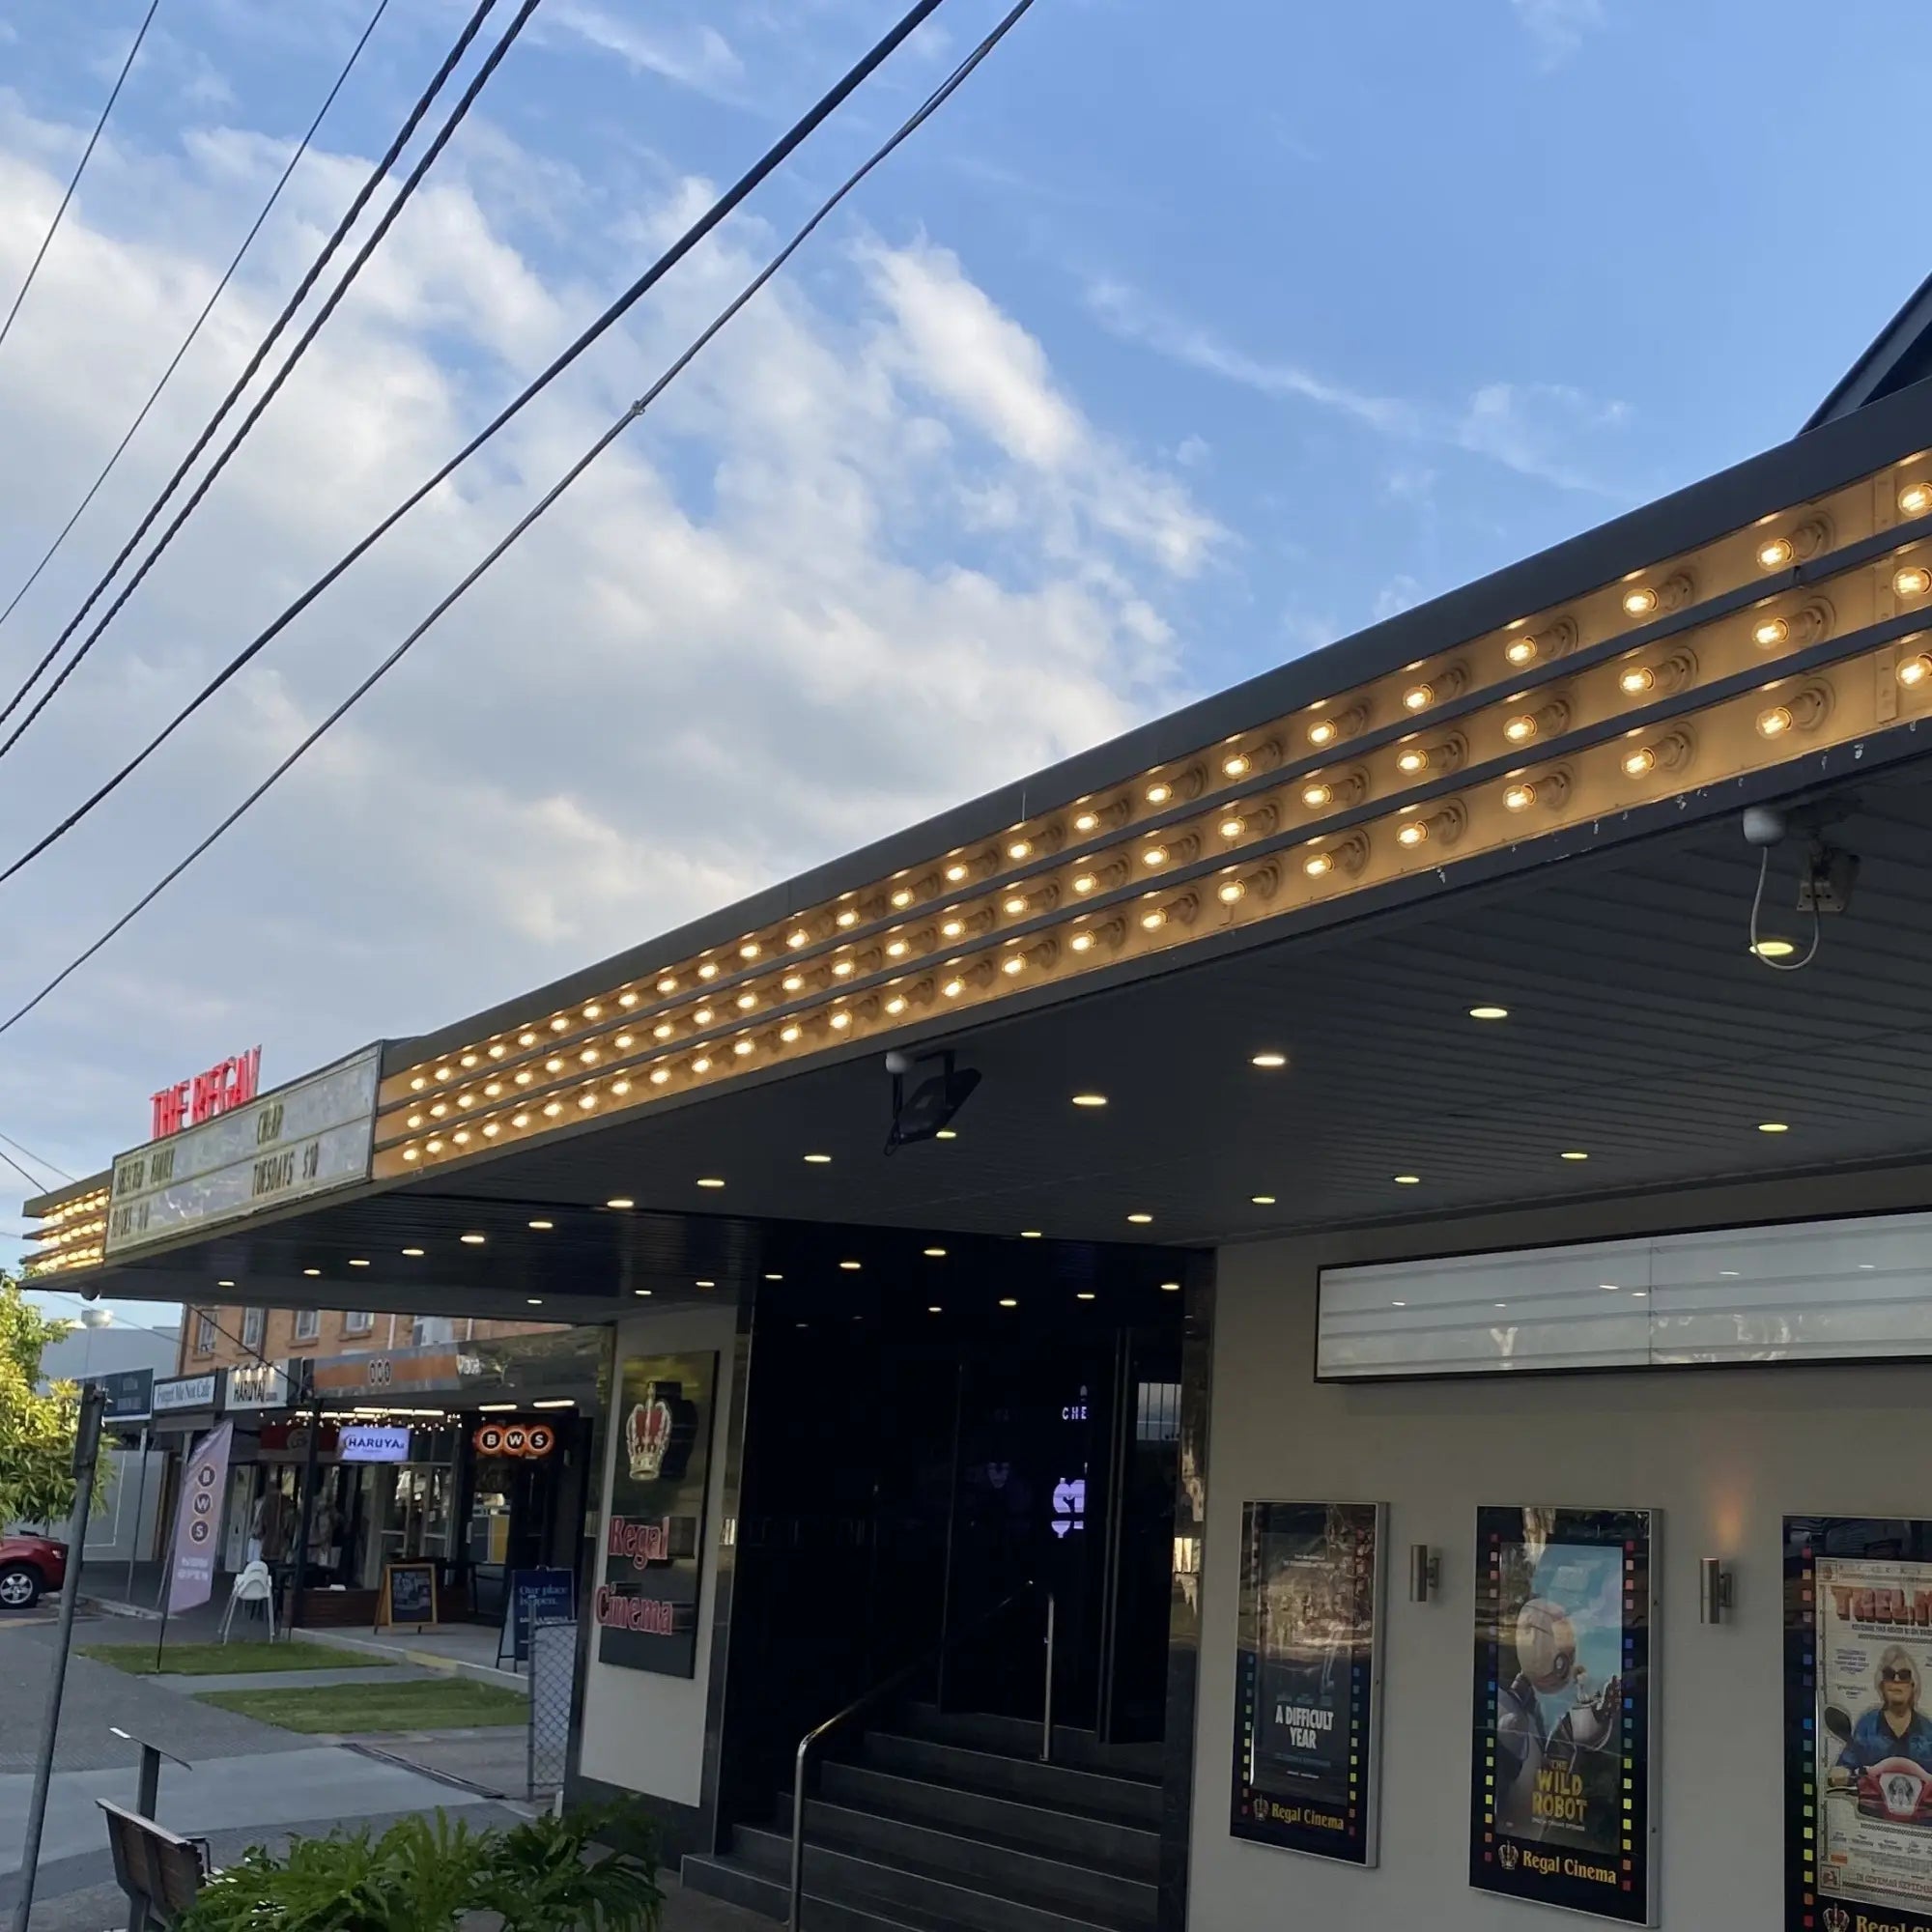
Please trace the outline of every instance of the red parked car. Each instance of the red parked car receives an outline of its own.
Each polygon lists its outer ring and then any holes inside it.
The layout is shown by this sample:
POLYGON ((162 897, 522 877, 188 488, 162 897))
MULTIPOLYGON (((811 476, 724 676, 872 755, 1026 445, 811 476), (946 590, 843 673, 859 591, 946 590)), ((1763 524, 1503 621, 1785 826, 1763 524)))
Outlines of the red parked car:
POLYGON ((36 1535, 0 1536, 0 1610, 31 1608, 44 1591, 59 1591, 64 1583, 67 1561, 67 1548, 63 1543, 36 1535))

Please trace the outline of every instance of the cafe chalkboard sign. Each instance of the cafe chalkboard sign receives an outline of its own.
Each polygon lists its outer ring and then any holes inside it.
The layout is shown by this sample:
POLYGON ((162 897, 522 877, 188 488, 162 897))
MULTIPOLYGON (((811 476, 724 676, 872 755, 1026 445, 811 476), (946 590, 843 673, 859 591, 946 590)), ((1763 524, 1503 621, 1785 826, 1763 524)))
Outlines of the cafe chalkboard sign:
POLYGON ((384 1565, 376 1621, 376 1629, 403 1625, 426 1626, 438 1622, 437 1590, 437 1563, 431 1562, 392 1562, 384 1565))

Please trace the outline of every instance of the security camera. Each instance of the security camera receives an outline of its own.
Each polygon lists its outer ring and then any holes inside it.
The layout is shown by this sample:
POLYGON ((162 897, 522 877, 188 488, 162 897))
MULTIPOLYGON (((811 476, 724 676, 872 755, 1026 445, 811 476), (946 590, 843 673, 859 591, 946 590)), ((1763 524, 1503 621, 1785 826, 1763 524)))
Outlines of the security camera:
POLYGON ((1744 837, 1747 844, 1760 848, 1768 848, 1778 844, 1786 838, 1788 829, 1785 813, 1777 808, 1770 806, 1751 806, 1745 810, 1742 822, 1744 837))
POLYGON ((910 1072, 915 1065, 913 1056, 901 1050, 894 1049, 888 1051, 885 1056, 885 1063, 888 1072, 901 1076, 910 1072))

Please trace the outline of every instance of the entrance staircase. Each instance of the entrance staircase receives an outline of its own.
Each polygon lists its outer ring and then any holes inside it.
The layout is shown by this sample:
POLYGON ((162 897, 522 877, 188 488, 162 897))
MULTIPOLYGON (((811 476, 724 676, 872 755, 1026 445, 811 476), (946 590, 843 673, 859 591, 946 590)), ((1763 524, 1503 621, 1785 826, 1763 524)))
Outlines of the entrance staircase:
MULTIPOLYGON (((1160 1746, 1101 1744, 1090 1733, 1056 1727, 1052 1764, 1037 1762, 1040 1724, 911 1705, 845 1744, 819 1765, 806 1804, 803 1932, 1151 1932, 1156 1920, 1160 1746)), ((739 1827, 724 1858, 687 1856, 680 1868, 687 1889, 732 1901, 781 1921, 788 1910, 792 1798, 785 1793, 769 1827, 739 1827)))

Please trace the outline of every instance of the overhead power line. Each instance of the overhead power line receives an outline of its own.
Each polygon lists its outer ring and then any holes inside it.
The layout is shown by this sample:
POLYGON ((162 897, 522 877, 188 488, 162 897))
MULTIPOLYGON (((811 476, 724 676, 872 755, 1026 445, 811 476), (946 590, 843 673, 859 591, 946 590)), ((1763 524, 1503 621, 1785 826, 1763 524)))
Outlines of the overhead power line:
POLYGON ((11 1154, 6 1151, 4 1147, 0 1147, 0 1162, 3 1162, 23 1179, 37 1195, 47 1191, 45 1183, 38 1179, 11 1154))
MULTIPOLYGON (((162 744, 412 509, 491 440, 755 190, 939 6, 942 0, 919 0, 891 31, 530 383, 467 443, 374 526, 209 680, 152 739, 48 833, 0 871, 0 884, 11 878, 74 828, 136 771, 162 744)), ((14 741, 0 744, 0 755, 14 741)))
POLYGON ((343 67, 234 255, 146 401, 71 514, 0 614, 2 627, 46 568, 106 481, 155 406, 246 254, 311 143, 321 124, 353 71, 389 2, 380 0, 343 67))
MULTIPOLYGON (((247 363, 135 529, 71 619, 0 713, 0 724, 14 713, 112 583, 220 427, 389 171, 497 1, 479 0, 474 12, 430 82, 247 363)), ((135 577, 0 749, 2 757, 46 706, 173 537, 288 376, 373 248, 373 241, 359 252, 319 319, 303 333, 261 399, 202 481, 189 503, 145 559, 135 577)), ((425 164, 419 164, 398 193, 374 239, 379 241, 421 177, 425 164)), ((505 39, 512 40, 538 0, 528 0, 505 39)), ((453 119, 460 121, 478 84, 473 83, 453 119)), ((446 125, 440 139, 446 141, 454 123, 446 125)))
POLYGON ((156 12, 159 0, 152 0, 66 190, 4 323, 0 323, 0 345, 3 345, 24 301, 70 204, 156 12))
POLYGON ((8 1032, 117 936, 252 809, 293 766, 407 655, 410 650, 514 545, 701 353, 849 194, 949 99, 1033 6, 1034 0, 1020 0, 906 122, 831 194, 787 242, 641 396, 633 402, 414 629, 199 842, 94 942, 20 1008, 0 1023, 0 1035, 8 1032))
POLYGON ((17 1141, 4 1134, 0 1134, 0 1141, 38 1165, 57 1176, 62 1181, 71 1183, 75 1178, 57 1165, 17 1141))

